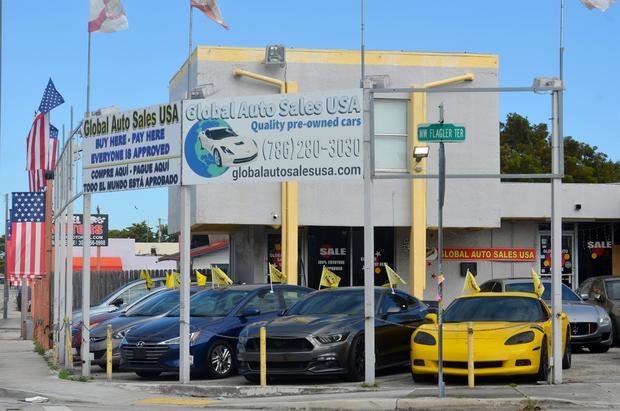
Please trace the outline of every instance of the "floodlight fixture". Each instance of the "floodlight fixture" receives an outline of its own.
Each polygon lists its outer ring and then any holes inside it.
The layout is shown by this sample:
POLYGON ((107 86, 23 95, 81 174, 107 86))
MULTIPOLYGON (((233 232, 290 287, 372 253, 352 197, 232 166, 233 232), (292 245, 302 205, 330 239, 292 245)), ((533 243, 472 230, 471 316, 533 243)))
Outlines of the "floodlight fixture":
POLYGON ((275 45, 269 45, 266 47, 264 65, 278 65, 282 67, 286 65, 286 56, 285 46, 280 44, 275 45))
POLYGON ((430 148, 429 146, 415 146, 413 152, 413 156, 416 161, 416 162, 420 162, 422 159, 427 158, 429 154, 430 148))

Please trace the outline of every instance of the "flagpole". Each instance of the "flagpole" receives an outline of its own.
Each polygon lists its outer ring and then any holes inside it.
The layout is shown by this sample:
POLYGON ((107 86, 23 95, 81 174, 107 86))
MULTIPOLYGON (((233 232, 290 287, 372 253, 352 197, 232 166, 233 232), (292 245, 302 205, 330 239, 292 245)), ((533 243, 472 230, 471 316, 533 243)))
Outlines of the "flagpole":
POLYGON ((361 50, 360 48, 361 56, 361 78, 360 85, 362 88, 365 76, 365 43, 364 34, 365 26, 364 22, 365 18, 365 1, 361 0, 361 50))
POLYGON ((192 43, 192 6, 190 0, 189 7, 189 28, 188 41, 189 45, 188 52, 187 75, 187 99, 190 99, 190 79, 191 65, 192 43))

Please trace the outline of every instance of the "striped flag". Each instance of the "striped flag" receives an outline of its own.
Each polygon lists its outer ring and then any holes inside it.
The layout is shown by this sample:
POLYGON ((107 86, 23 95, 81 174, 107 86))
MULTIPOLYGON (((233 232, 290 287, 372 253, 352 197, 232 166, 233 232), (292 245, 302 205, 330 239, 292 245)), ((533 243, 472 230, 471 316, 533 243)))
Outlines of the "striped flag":
POLYGON ((45 250, 45 192, 18 192, 12 194, 11 227, 11 238, 8 253, 8 274, 15 277, 25 277, 31 279, 45 274, 45 266, 44 262, 45 250))
POLYGON ((216 0, 191 0, 191 7, 197 8, 201 11, 208 17, 215 22, 219 24, 228 31, 229 27, 224 21, 218 6, 216 0))
POLYGON ((591 9, 595 8, 601 11, 605 12, 615 1, 616 0, 581 0, 581 3, 589 9, 591 10, 591 9))
POLYGON ((120 0, 89 0, 89 11, 88 32, 100 32, 107 33, 116 32, 128 29, 128 21, 122 4, 120 0))
POLYGON ((49 114, 40 112, 36 115, 27 138, 26 170, 36 170, 45 169, 47 162, 46 160, 49 146, 49 132, 50 128, 49 123, 49 114))

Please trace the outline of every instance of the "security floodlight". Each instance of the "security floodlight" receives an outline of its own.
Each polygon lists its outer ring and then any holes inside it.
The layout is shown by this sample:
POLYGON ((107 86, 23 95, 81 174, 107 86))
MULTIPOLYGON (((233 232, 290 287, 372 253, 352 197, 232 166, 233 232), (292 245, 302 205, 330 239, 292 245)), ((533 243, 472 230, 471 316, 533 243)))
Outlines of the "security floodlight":
POLYGON ((285 45, 267 45, 265 52, 265 56, 264 65, 279 65, 283 68, 286 64, 285 51, 285 45))
POLYGON ((420 162, 423 158, 427 158, 429 154, 430 148, 429 146, 415 146, 413 152, 413 157, 415 158, 416 162, 420 162))
POLYGON ((533 88, 537 90, 541 90, 558 88, 562 86, 562 82, 559 78, 555 77, 538 77, 533 79, 533 88))

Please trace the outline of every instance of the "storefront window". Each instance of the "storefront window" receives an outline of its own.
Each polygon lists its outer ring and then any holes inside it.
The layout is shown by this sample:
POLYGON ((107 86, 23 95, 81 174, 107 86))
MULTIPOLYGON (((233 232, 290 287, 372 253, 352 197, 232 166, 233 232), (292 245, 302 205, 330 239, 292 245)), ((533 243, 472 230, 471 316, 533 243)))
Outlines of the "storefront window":
POLYGON ((406 172, 408 168, 407 162, 408 152, 407 148, 408 132, 408 100, 401 100, 375 99, 374 104, 375 157, 375 168, 377 171, 406 172))

